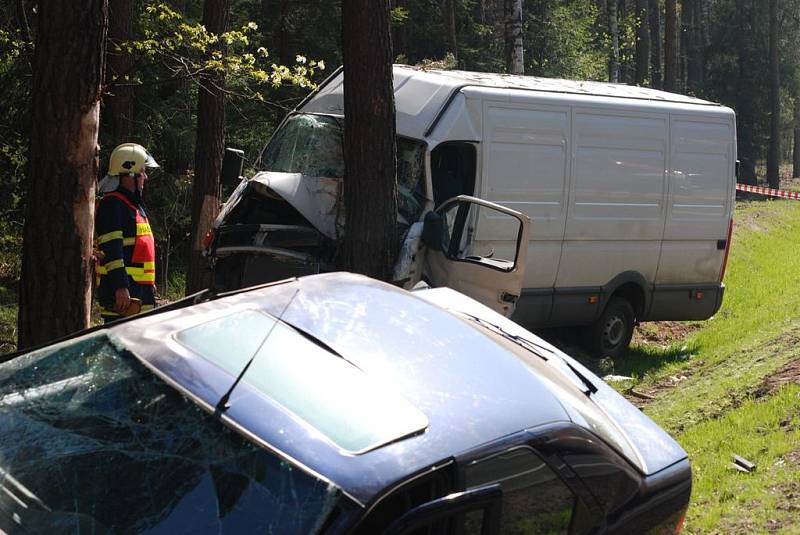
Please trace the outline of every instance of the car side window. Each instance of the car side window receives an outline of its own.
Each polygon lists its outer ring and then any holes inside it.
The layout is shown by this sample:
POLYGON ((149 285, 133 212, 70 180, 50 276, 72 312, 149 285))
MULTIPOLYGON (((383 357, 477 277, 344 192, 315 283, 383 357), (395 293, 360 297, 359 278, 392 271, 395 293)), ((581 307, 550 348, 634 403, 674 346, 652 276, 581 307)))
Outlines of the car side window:
MULTIPOLYGON (((471 462, 466 468, 466 488, 469 489, 498 482, 503 490, 501 534, 523 534, 528 535, 568 533, 576 503, 575 496, 541 458, 530 447, 518 447, 490 457, 471 462)), ((468 514, 465 519, 464 534, 469 535, 479 535, 481 526, 474 516, 468 514)))
MULTIPOLYGON (((416 507, 449 494, 454 490, 455 468, 451 465, 440 468, 432 473, 418 479, 413 480, 398 488, 379 502, 355 530, 354 535, 370 535, 381 533, 394 521, 405 513, 416 507)), ((413 535, 431 535, 449 532, 448 520, 434 522, 414 530, 413 535)))

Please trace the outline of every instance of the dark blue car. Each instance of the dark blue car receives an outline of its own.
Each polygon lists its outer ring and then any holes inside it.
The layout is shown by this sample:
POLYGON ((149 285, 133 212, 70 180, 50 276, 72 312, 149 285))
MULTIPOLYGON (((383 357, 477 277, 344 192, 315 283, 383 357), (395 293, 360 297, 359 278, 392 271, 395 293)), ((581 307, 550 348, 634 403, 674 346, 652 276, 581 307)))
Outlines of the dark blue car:
POLYGON ((360 276, 338 273, 294 279, 210 299, 203 295, 27 353, 14 355, 0 365, 0 530, 9 533, 354 533, 358 534, 629 533, 675 533, 680 530, 692 487, 687 453, 655 424, 583 366, 509 320, 451 289, 432 289, 409 292, 360 276))

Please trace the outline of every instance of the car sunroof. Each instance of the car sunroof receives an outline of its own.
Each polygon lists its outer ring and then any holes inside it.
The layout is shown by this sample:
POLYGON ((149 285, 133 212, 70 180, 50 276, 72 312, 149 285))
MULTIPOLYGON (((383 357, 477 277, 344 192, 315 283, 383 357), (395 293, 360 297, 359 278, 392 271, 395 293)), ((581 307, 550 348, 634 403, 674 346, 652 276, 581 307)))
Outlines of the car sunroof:
POLYGON ((179 342, 236 377, 257 350, 257 354, 242 379, 320 432, 340 448, 351 453, 362 453, 424 430, 428 424, 427 417, 407 400, 383 384, 377 382, 349 362, 313 342, 291 327, 264 313, 247 309, 176 333, 175 337, 179 342), (259 347, 269 330, 273 329, 267 340, 259 347))

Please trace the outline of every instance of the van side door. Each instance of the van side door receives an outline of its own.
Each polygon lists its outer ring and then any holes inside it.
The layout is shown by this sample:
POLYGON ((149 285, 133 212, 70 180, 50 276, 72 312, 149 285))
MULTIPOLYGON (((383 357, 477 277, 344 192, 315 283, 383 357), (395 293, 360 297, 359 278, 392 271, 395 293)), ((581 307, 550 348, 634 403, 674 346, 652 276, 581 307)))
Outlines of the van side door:
POLYGON ((423 275, 433 286, 446 286, 464 293, 509 318, 521 293, 525 269, 530 228, 530 219, 524 214, 491 202, 464 195, 446 201, 433 212, 426 214, 422 238, 425 248, 423 275), (512 244, 513 258, 496 258, 493 250, 477 250, 473 242, 477 221, 491 219, 506 229, 504 239, 512 244))

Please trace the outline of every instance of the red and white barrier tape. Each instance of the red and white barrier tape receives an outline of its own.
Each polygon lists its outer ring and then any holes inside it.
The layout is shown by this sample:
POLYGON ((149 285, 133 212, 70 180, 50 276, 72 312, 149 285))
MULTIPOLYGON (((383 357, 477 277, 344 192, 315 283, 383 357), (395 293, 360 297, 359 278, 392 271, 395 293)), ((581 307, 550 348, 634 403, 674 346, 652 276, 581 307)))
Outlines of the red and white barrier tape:
POLYGON ((742 191, 760 194, 775 197, 787 198, 789 199, 800 200, 800 192, 796 192, 749 185, 737 183, 735 188, 739 191, 742 191))

